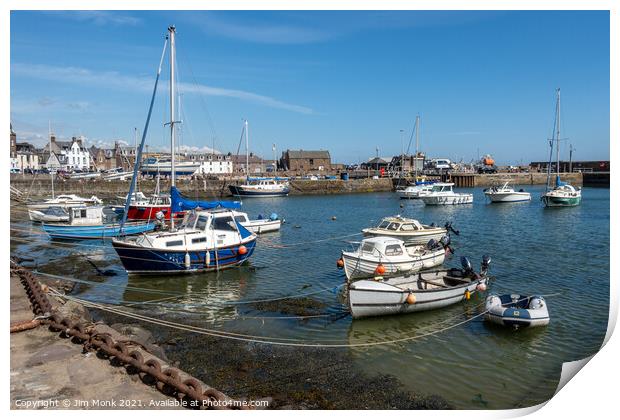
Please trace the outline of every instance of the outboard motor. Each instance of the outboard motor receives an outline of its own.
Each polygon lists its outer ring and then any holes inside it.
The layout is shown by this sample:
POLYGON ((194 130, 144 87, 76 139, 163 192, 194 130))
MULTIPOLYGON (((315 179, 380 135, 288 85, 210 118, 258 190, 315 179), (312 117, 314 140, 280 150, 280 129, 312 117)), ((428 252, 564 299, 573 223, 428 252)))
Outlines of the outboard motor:
POLYGON ((155 215, 155 219, 156 227, 157 229, 161 229, 165 228, 165 217, 164 213, 160 210, 155 215))
POLYGON ((439 242, 439 244, 443 246, 444 250, 446 250, 448 252, 453 254, 454 252, 453 248, 450 246, 451 240, 450 235, 448 234, 442 236, 439 242))
POLYGON ((482 260, 481 267, 481 273, 486 274, 489 268, 491 260, 491 257, 488 255, 484 255, 482 260))
POLYGON ((461 265, 466 275, 472 273, 473 271, 472 266, 470 260, 466 257, 462 256, 464 257, 461 257, 461 265))
POLYGON ((454 230, 452 226, 452 222, 446 222, 446 224, 444 226, 448 234, 449 233, 451 232, 458 236, 460 233, 460 231, 454 230))
POLYGON ((275 212, 271 214, 269 218, 272 221, 278 220, 278 216, 275 212))

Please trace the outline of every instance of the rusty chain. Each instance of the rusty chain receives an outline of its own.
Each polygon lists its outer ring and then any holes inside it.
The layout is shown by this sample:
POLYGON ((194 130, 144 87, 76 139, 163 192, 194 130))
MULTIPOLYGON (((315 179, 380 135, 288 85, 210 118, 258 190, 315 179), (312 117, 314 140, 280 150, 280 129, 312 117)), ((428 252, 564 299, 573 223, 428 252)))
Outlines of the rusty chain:
POLYGON ((52 331, 61 332, 64 337, 72 338, 75 342, 83 344, 84 350, 98 352, 115 362, 134 369, 144 383, 153 385, 164 394, 187 402, 190 407, 198 406, 203 409, 250 409, 240 401, 231 399, 221 392, 211 387, 203 390, 202 384, 195 378, 175 368, 169 367, 163 369, 159 361, 153 358, 146 360, 141 352, 128 348, 140 344, 129 341, 117 341, 108 333, 96 332, 92 326, 87 326, 80 322, 74 322, 55 311, 46 295, 46 286, 42 286, 32 273, 26 269, 11 261, 11 271, 19 277, 25 289, 35 314, 41 317, 40 324, 47 324, 52 331), (181 372, 186 379, 181 379, 181 372), (195 404, 189 405, 192 400, 195 404))

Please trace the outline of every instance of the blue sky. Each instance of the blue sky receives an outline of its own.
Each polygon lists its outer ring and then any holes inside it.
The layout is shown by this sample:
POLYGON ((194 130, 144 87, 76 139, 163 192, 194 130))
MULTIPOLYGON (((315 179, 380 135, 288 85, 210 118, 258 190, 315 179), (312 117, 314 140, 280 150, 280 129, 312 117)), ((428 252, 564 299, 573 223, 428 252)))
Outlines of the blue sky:
MULTIPOLYGON (((417 114, 421 115, 420 146, 429 156, 468 161, 488 152, 502 164, 548 159, 547 138, 551 136, 556 86, 562 88, 562 134, 575 149, 575 160, 609 159, 609 13, 604 11, 492 11, 330 12, 92 11, 88 12, 12 11, 11 16, 11 120, 20 140, 44 145, 50 119, 53 131, 61 138, 84 134, 91 144, 111 145, 116 138, 133 144, 133 127, 142 129, 167 26, 174 23, 177 28, 177 59, 183 112, 182 145, 201 149, 213 145, 222 152, 237 151, 243 118, 249 119, 251 151, 271 158, 271 144, 276 143, 277 149, 329 149, 335 162, 354 163, 374 156, 377 146, 382 157, 401 153, 401 128, 407 143, 417 114)), ((162 123, 168 119, 166 67, 149 131, 149 147, 163 149, 170 142, 162 123)), ((567 158, 568 144, 563 144, 563 158, 567 158)))

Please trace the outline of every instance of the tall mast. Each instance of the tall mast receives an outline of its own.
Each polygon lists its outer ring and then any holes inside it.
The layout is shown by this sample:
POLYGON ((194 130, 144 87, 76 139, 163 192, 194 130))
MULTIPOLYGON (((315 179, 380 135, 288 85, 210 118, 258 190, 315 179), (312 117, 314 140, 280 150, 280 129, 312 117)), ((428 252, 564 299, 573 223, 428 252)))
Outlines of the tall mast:
POLYGON ((175 27, 171 25, 168 29, 170 36, 170 110, 171 152, 171 186, 175 186, 175 27))
POLYGON ((556 172, 559 177, 560 170, 559 166, 560 160, 560 120, 561 122, 560 113, 560 87, 557 90, 557 107, 556 112, 557 116, 556 133, 556 172))
POLYGON ((249 142, 248 125, 248 121, 244 120, 245 141, 246 155, 246 163, 245 167, 246 173, 246 178, 249 178, 249 142))
POLYGON ((415 156, 413 162, 415 170, 415 177, 417 182, 418 171, 418 167, 417 163, 418 161, 419 147, 419 134, 420 126, 419 128, 420 122, 420 118, 419 113, 416 117, 416 151, 415 156))
POLYGON ((400 183, 400 179, 402 179, 404 175, 404 130, 402 129, 400 130, 401 144, 401 157, 400 161, 401 167, 399 183, 400 183))
MULTIPOLYGON (((175 27, 171 25, 168 29, 170 36, 170 111, 171 149, 171 187, 175 187, 175 27)), ((170 219, 171 229, 174 229, 174 216, 171 212, 170 219)))

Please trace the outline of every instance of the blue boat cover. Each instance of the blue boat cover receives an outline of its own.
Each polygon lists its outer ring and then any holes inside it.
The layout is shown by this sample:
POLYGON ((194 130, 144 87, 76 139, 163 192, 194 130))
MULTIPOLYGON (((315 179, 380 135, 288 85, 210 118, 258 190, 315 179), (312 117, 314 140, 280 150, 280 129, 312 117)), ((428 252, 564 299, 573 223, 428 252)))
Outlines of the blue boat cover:
POLYGON ((172 186, 170 191, 171 203, 171 212, 176 213, 197 208, 208 209, 212 209, 220 207, 230 209, 241 208, 241 203, 237 201, 215 201, 211 202, 190 200, 182 196, 176 187, 172 186))
POLYGON ((560 176, 558 174, 556 177, 556 186, 558 187, 566 185, 566 183, 565 183, 560 180, 560 176))

